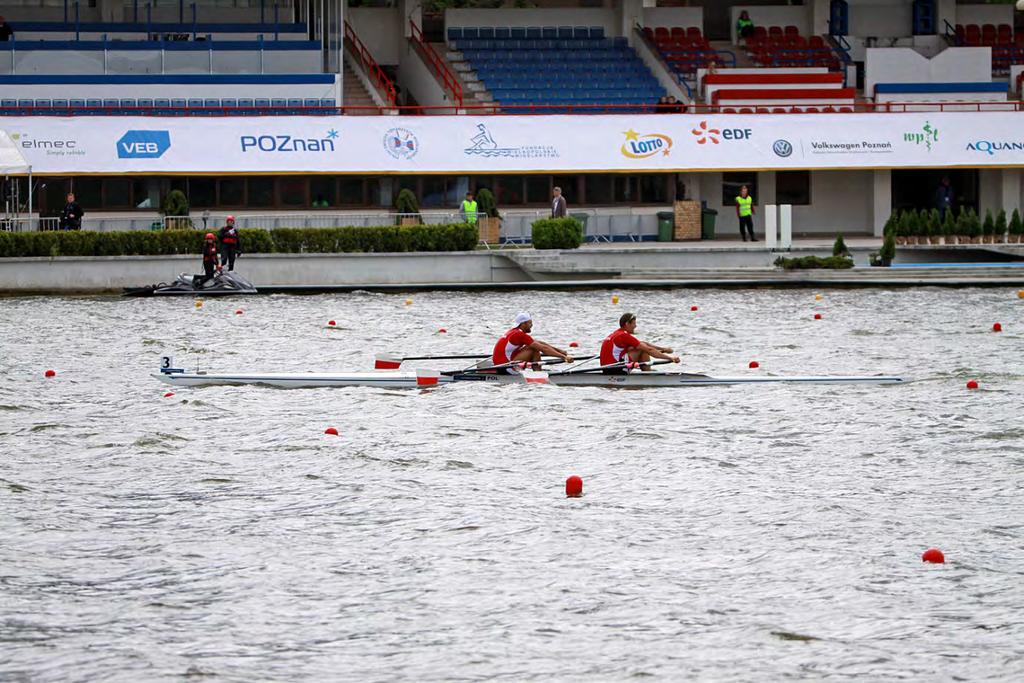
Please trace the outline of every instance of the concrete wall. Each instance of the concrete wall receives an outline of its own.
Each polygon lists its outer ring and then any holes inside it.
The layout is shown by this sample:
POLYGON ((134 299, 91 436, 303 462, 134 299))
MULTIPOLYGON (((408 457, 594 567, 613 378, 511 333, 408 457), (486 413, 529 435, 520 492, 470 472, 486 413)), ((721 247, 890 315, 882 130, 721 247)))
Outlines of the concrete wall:
POLYGON ((337 98, 338 88, 333 84, 276 84, 272 86, 237 84, 188 85, 169 86, 158 84, 113 85, 22 85, 4 91, 4 97, 31 99, 144 98, 311 98, 337 98))
MULTIPOLYGON (((415 100, 421 106, 450 106, 454 105, 446 91, 441 85, 431 68, 424 62, 410 41, 403 38, 404 44, 399 66, 397 72, 397 81, 415 100)), ((464 93, 464 101, 468 95, 464 93)))
POLYGON ((864 92, 866 96, 874 96, 875 83, 991 82, 991 49, 984 47, 948 48, 930 60, 908 48, 882 48, 868 49, 866 54, 864 92))
MULTIPOLYGON (((352 284, 385 284, 503 282, 529 279, 519 268, 502 256, 487 252, 449 252, 406 254, 277 255, 261 254, 244 255, 237 263, 237 271, 257 285, 352 284)), ((123 257, 74 257, 15 259, 0 259, 0 291, 106 291, 173 280, 181 272, 201 272, 199 256, 127 256, 123 257)))
POLYGON ((106 51, 98 50, 70 50, 62 51, 40 50, 0 51, 0 74, 35 75, 88 75, 121 74, 133 75, 209 73, 222 74, 297 74, 322 72, 320 49, 293 51, 262 51, 256 50, 222 51, 197 51, 123 50, 111 49, 106 51))
POLYGON ((850 35, 864 37, 870 36, 879 37, 902 37, 912 35, 913 30, 912 7, 911 3, 906 0, 855 0, 850 2, 849 19, 850 35))
POLYGON ((643 26, 652 28, 661 27, 671 28, 676 27, 697 27, 703 29, 703 7, 644 7, 642 14, 643 26))
POLYGON ((1008 4, 958 4, 956 10, 957 23, 964 25, 971 24, 981 25, 986 24, 991 24, 995 25, 1006 24, 1013 26, 1014 22, 1014 4, 1008 4))
POLYGON ((352 7, 346 9, 346 17, 358 37, 366 46, 375 60, 382 65, 399 65, 405 41, 404 30, 404 18, 398 8, 352 7))
POLYGON ((611 9, 583 8, 499 9, 448 9, 445 13, 445 27, 478 26, 541 27, 548 26, 602 26, 607 36, 619 36, 617 12, 611 9))

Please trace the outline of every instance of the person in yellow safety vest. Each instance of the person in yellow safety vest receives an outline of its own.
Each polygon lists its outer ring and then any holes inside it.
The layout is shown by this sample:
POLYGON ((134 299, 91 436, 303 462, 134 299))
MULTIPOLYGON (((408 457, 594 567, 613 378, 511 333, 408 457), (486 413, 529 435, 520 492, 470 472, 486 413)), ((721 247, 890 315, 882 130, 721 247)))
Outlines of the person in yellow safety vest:
POLYGON ((737 20, 737 37, 741 39, 748 38, 753 35, 754 29, 754 22, 750 19, 748 11, 743 10, 737 20))
POLYGON ((464 221, 470 225, 476 225, 477 221, 477 202, 474 200, 472 192, 466 192, 466 198, 462 203, 460 207, 460 215, 463 217, 464 221))
POLYGON ((740 233, 744 242, 747 241, 747 233, 749 233, 750 241, 757 241, 754 235, 753 222, 753 216, 755 209, 753 202, 753 198, 749 196, 749 188, 744 184, 740 189, 740 193, 735 199, 737 214, 739 221, 740 233))

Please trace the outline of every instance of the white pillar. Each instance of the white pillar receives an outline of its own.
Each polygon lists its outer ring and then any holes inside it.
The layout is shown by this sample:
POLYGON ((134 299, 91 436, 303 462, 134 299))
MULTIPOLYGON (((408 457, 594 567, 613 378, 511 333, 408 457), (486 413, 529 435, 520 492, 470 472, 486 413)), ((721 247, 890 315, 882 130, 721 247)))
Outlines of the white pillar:
POLYGON ((780 248, 787 250, 791 250, 792 246, 792 204, 779 205, 780 248))
POLYGON ((892 181, 890 169, 879 169, 873 171, 872 214, 872 234, 877 237, 882 236, 884 227, 892 212, 892 181))
POLYGON ((1021 209, 1021 190, 1022 174, 1019 168, 1002 168, 1001 197, 1001 207, 1006 213, 1008 217, 1011 216, 1014 209, 1021 209))
POLYGON ((809 5, 809 10, 810 14, 809 21, 812 35, 823 35, 829 32, 828 22, 830 17, 830 0, 813 0, 809 5))
POLYGON ((777 205, 773 204, 763 205, 764 227, 764 245, 770 251, 775 249, 777 245, 777 205))

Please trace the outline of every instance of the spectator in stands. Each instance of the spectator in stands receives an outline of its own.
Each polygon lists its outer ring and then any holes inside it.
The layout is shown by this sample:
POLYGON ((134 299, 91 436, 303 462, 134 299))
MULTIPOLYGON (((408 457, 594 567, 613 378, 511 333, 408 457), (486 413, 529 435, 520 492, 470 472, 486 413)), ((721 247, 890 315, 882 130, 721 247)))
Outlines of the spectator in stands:
POLYGON ((748 11, 744 10, 741 13, 737 21, 737 34, 739 38, 744 39, 753 35, 754 29, 754 22, 750 19, 748 11))
POLYGON ((668 96, 661 96, 655 106, 655 113, 662 114, 669 113, 668 96))
POLYGON ((568 216, 567 209, 567 203, 562 194, 561 188, 557 186, 553 188, 553 197, 551 218, 565 218, 568 216))
POLYGON ((936 190, 935 197, 935 205, 940 213, 940 220, 944 222, 947 211, 952 211, 952 207, 954 199, 954 194, 949 176, 944 176, 936 190))
POLYGON ((84 212, 79 204, 75 201, 75 197, 74 193, 68 193, 66 197, 66 204, 62 211, 61 215, 60 226, 62 230, 81 230, 81 222, 84 212))
POLYGON ((754 235, 753 224, 753 216, 755 209, 753 202, 753 198, 749 196, 749 188, 744 184, 740 190, 740 194, 736 197, 735 201, 741 236, 744 242, 747 241, 747 233, 749 233, 750 241, 755 242, 757 241, 754 235))
POLYGON ((5 18, 0 15, 0 42, 5 42, 11 40, 14 36, 14 32, 10 25, 6 23, 5 18))
POLYGON ((680 114, 686 112, 686 105, 678 100, 675 96, 670 95, 666 97, 667 109, 667 113, 680 114))
POLYGON ((460 215, 467 224, 476 226, 478 214, 478 206, 475 200, 472 192, 467 192, 464 200, 460 206, 460 215))

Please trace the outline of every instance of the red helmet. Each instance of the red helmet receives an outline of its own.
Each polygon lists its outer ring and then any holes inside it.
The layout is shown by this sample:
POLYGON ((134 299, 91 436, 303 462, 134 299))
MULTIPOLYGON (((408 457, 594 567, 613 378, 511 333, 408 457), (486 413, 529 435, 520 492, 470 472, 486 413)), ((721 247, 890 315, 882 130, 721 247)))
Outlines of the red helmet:
POLYGON ((235 217, 232 215, 228 215, 226 218, 226 222, 231 223, 235 222, 235 217))
POLYGON ((216 239, 214 234, 212 233, 207 233, 205 236, 205 240, 212 240, 216 239))

